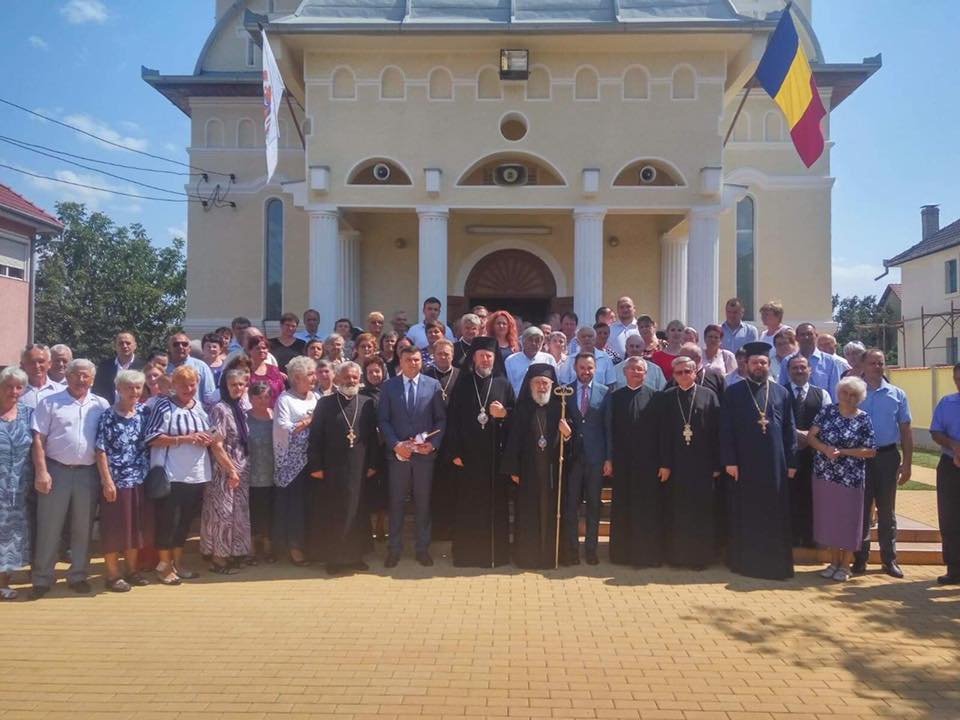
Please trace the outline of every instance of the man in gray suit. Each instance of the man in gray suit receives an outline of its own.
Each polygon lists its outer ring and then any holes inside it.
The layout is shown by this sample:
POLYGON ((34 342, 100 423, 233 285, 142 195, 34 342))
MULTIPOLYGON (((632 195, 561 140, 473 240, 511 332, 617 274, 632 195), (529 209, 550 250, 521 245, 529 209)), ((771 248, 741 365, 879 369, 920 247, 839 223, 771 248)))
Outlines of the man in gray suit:
POLYGON ((390 568, 397 566, 402 550, 402 538, 405 498, 412 493, 416 509, 416 558, 422 566, 431 566, 433 561, 428 552, 431 538, 430 500, 435 457, 442 440, 446 425, 446 409, 439 381, 421 374, 422 358, 420 349, 414 347, 403 347, 399 353, 401 374, 386 381, 382 386, 378 408, 379 425, 387 446, 391 451, 388 456, 389 510, 389 544, 385 567, 390 568))
POLYGON ((610 432, 607 423, 606 406, 610 391, 604 383, 595 380, 596 360, 592 353, 582 352, 574 358, 576 381, 570 384, 574 391, 567 399, 567 415, 573 433, 570 470, 563 479, 564 504, 563 535, 560 563, 564 565, 579 565, 578 511, 582 497, 586 502, 585 556, 588 563, 595 566, 598 562, 597 554, 602 484, 602 477, 612 475, 612 469, 607 461, 610 432))

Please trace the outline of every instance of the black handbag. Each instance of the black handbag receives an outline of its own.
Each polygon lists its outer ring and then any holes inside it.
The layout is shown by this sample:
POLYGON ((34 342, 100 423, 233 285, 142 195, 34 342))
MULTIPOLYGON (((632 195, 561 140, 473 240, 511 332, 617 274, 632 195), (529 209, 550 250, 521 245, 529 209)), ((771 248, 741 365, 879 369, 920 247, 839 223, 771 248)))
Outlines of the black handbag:
MULTIPOLYGON (((146 496, 152 500, 158 500, 167 497, 170 493, 171 489, 170 478, 165 468, 165 464, 169 448, 165 448, 163 458, 159 465, 153 466, 149 469, 148 473, 144 481, 144 488, 146 496)), ((170 429, 168 423, 168 435, 170 429)))

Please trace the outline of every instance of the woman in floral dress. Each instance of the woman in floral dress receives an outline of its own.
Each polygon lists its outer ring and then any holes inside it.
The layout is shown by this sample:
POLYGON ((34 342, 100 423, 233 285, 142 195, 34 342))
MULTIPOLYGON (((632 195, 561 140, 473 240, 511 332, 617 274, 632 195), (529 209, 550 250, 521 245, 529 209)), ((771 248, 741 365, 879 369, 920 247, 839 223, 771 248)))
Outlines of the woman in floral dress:
POLYGON ((851 376, 841 380, 837 387, 838 404, 825 406, 818 414, 807 436, 809 445, 817 451, 814 459, 813 490, 814 541, 832 550, 832 560, 821 576, 843 582, 850 578, 849 566, 854 550, 859 549, 862 541, 862 525, 866 460, 877 455, 874 433, 870 417, 858 407, 866 396, 867 388, 863 379, 851 376))
POLYGON ((30 563, 30 536, 28 524, 27 492, 33 481, 33 469, 30 454, 33 437, 30 429, 32 421, 33 410, 18 401, 28 385, 28 378, 21 369, 11 366, 0 372, 0 600, 14 600, 18 593, 9 586, 11 574, 30 563))

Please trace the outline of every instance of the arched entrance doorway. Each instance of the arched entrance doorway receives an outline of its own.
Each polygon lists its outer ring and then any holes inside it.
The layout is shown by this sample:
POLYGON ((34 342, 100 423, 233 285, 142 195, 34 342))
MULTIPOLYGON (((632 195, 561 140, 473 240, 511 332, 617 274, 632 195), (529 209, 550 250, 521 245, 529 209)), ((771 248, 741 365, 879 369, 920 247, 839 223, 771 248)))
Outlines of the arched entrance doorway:
POLYGON ((502 309, 531 322, 542 323, 551 311, 562 311, 564 303, 569 298, 557 298, 557 285, 553 273, 544 261, 531 252, 515 249, 504 249, 490 253, 479 260, 471 270, 464 284, 464 294, 461 301, 464 312, 475 305, 482 304, 493 310, 502 309))

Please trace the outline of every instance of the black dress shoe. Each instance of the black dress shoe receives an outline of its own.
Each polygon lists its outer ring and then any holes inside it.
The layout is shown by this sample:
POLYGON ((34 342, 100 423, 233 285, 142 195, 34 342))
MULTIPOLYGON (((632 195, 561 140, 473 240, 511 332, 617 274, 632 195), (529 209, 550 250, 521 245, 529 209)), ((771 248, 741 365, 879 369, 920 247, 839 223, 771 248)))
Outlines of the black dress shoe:
POLYGON ((428 552, 417 553, 416 558, 417 562, 422 566, 427 567, 433 566, 434 562, 432 558, 428 552))
POLYGON ((581 563, 579 557, 561 557, 559 561, 560 566, 566 567, 578 565, 581 563))
POLYGON ((326 571, 328 575, 336 575, 343 571, 344 566, 334 563, 326 563, 326 571))
POLYGON ((599 565, 599 560, 598 556, 596 552, 586 552, 586 560, 587 564, 592 565, 599 565))
POLYGON ((883 565, 883 569, 886 574, 897 579, 901 579, 904 577, 904 573, 899 566, 896 561, 890 561, 892 562, 883 565))
POLYGON ((361 560, 350 565, 350 568, 356 571, 360 572, 364 572, 370 570, 369 565, 365 562, 361 560))
POLYGON ((389 552, 384 563, 384 568, 393 568, 397 566, 400 558, 399 554, 389 552))
POLYGON ((70 589, 74 592, 78 594, 89 594, 91 591, 91 587, 87 581, 84 580, 76 582, 70 583, 68 585, 70 589))
POLYGON ((960 585, 960 573, 949 573, 944 575, 937 578, 937 583, 941 585, 960 585))
POLYGON ((855 561, 852 565, 851 570, 852 575, 862 575, 866 573, 866 562, 855 561))
POLYGON ((51 588, 48 586, 33 586, 30 591, 29 596, 29 600, 38 600, 43 598, 49 593, 51 588))

